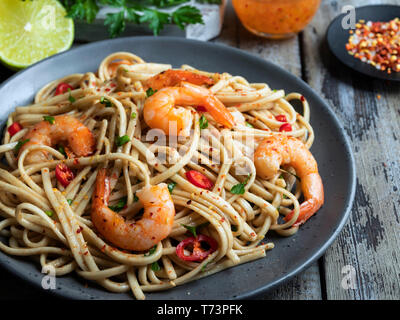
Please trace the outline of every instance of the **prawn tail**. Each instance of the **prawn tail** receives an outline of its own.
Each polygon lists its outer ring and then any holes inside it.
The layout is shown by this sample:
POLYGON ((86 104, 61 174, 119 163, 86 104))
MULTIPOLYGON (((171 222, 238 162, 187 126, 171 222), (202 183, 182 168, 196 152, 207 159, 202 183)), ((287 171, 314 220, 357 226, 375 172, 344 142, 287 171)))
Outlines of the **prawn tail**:
MULTIPOLYGON (((293 225, 294 227, 299 226, 305 223, 312 216, 318 211, 322 204, 318 201, 315 199, 309 199, 301 204, 300 207, 300 211, 298 217, 296 221, 293 225)), ((294 210, 293 209, 284 219, 284 221, 288 222, 292 219, 294 214, 294 210)))
POLYGON ((224 126, 230 129, 234 126, 234 119, 232 115, 224 105, 215 97, 211 96, 209 97, 208 98, 208 103, 206 103, 205 107, 207 111, 208 111, 215 121, 224 126))
POLYGON ((107 206, 108 204, 110 193, 110 183, 109 178, 107 175, 107 170, 103 168, 104 169, 100 169, 98 173, 96 178, 95 189, 93 195, 93 207, 100 207, 104 205, 107 206))

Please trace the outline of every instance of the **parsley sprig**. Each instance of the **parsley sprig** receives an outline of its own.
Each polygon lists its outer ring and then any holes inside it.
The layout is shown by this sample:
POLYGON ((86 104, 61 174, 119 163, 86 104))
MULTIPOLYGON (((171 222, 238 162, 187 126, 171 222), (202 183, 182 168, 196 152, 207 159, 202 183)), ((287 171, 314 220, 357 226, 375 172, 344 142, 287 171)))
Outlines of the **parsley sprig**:
MULTIPOLYGON (((154 35, 158 35, 166 24, 175 24, 183 30, 188 24, 204 23, 200 11, 195 7, 188 5, 184 5, 169 13, 160 11, 159 9, 172 7, 187 3, 191 0, 61 0, 67 11, 67 16, 76 20, 82 20, 88 23, 92 23, 95 19, 102 5, 107 5, 121 10, 114 13, 108 13, 104 22, 108 29, 111 37, 115 37, 121 34, 125 29, 127 22, 138 24, 147 24, 152 31, 154 35)), ((197 2, 215 4, 221 4, 221 0, 197 0, 197 2)))

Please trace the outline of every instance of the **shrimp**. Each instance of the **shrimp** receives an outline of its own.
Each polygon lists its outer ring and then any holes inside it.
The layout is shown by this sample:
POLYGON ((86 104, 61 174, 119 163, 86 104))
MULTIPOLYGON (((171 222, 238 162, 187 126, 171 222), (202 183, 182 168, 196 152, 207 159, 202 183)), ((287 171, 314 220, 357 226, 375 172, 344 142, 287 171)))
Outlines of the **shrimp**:
POLYGON ((130 65, 134 64, 132 62, 125 59, 121 60, 112 62, 108 65, 108 69, 112 77, 114 77, 116 73, 117 68, 121 65, 130 65))
POLYGON ((231 129, 234 124, 234 120, 231 114, 223 104, 208 89, 185 82, 181 82, 182 87, 169 87, 161 89, 147 99, 146 99, 143 110, 144 119, 148 126, 152 128, 157 128, 163 130, 166 135, 173 135, 188 136, 190 132, 190 128, 193 121, 193 115, 191 110, 181 107, 176 107, 176 105, 194 106, 199 105, 203 106, 217 122, 231 129))
POLYGON ((185 70, 177 70, 169 69, 158 74, 148 79, 145 83, 145 89, 151 88, 154 90, 159 90, 163 88, 168 87, 179 85, 182 82, 188 82, 197 85, 201 85, 205 84, 210 85, 214 84, 214 81, 209 77, 195 73, 191 71, 185 70))
MULTIPOLYGON (((67 141, 72 153, 78 157, 91 155, 95 148, 95 139, 91 131, 77 119, 66 115, 54 116, 54 121, 41 121, 31 128, 24 137, 22 141, 29 140, 20 147, 19 156, 27 147, 34 145, 54 146, 62 141, 67 141)), ((25 159, 28 164, 36 163, 47 160, 47 152, 38 150, 29 153, 25 159)))
POLYGON ((105 169, 101 169, 97 174, 95 188, 92 201, 91 220, 98 231, 106 239, 116 246, 123 249, 137 251, 144 251, 149 249, 168 236, 171 231, 174 220, 175 210, 167 185, 164 182, 154 186, 147 185, 135 193, 144 207, 144 212, 142 218, 137 221, 127 221, 121 216, 108 207, 108 203, 111 191, 110 184, 110 180, 105 169))
MULTIPOLYGON (((300 212, 294 226, 298 226, 306 222, 324 203, 324 191, 322 181, 318 171, 317 163, 311 153, 303 143, 298 139, 293 137, 282 135, 274 135, 262 141, 254 153, 254 162, 258 176, 264 179, 271 178, 279 171, 280 165, 288 165, 293 167, 300 179, 301 187, 305 200, 300 206, 300 212)), ((288 222, 293 216, 294 210, 283 219, 288 222)))

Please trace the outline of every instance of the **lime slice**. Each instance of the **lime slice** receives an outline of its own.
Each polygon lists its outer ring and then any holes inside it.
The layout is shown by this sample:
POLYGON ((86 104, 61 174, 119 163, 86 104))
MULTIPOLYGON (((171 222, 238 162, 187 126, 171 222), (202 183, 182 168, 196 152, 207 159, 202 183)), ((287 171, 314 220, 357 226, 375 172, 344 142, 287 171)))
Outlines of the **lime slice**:
POLYGON ((28 66, 49 56, 69 49, 72 44, 74 36, 74 25, 72 19, 66 17, 66 12, 63 6, 57 0, 38 0, 32 1, 10 0, 0 0, 0 61, 13 69, 20 69, 28 66))

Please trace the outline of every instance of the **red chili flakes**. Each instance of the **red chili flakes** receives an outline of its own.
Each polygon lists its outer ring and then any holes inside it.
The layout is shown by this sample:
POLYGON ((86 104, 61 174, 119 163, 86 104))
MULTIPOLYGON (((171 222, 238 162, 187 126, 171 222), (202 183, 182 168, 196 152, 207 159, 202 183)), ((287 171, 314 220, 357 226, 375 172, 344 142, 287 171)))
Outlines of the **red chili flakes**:
POLYGON ((385 71, 389 74, 393 71, 400 72, 400 21, 398 17, 388 22, 376 22, 360 20, 356 25, 356 30, 350 36, 346 48, 349 54, 360 60, 373 66, 378 70, 385 71))
POLYGON ((76 158, 73 160, 73 164, 75 165, 79 165, 79 163, 80 163, 78 158, 76 158))
POLYGON ((77 230, 78 231, 76 231, 78 235, 83 229, 84 228, 80 226, 77 230))
POLYGON ((305 97, 303 96, 301 96, 300 99, 303 103, 305 101, 305 97))

